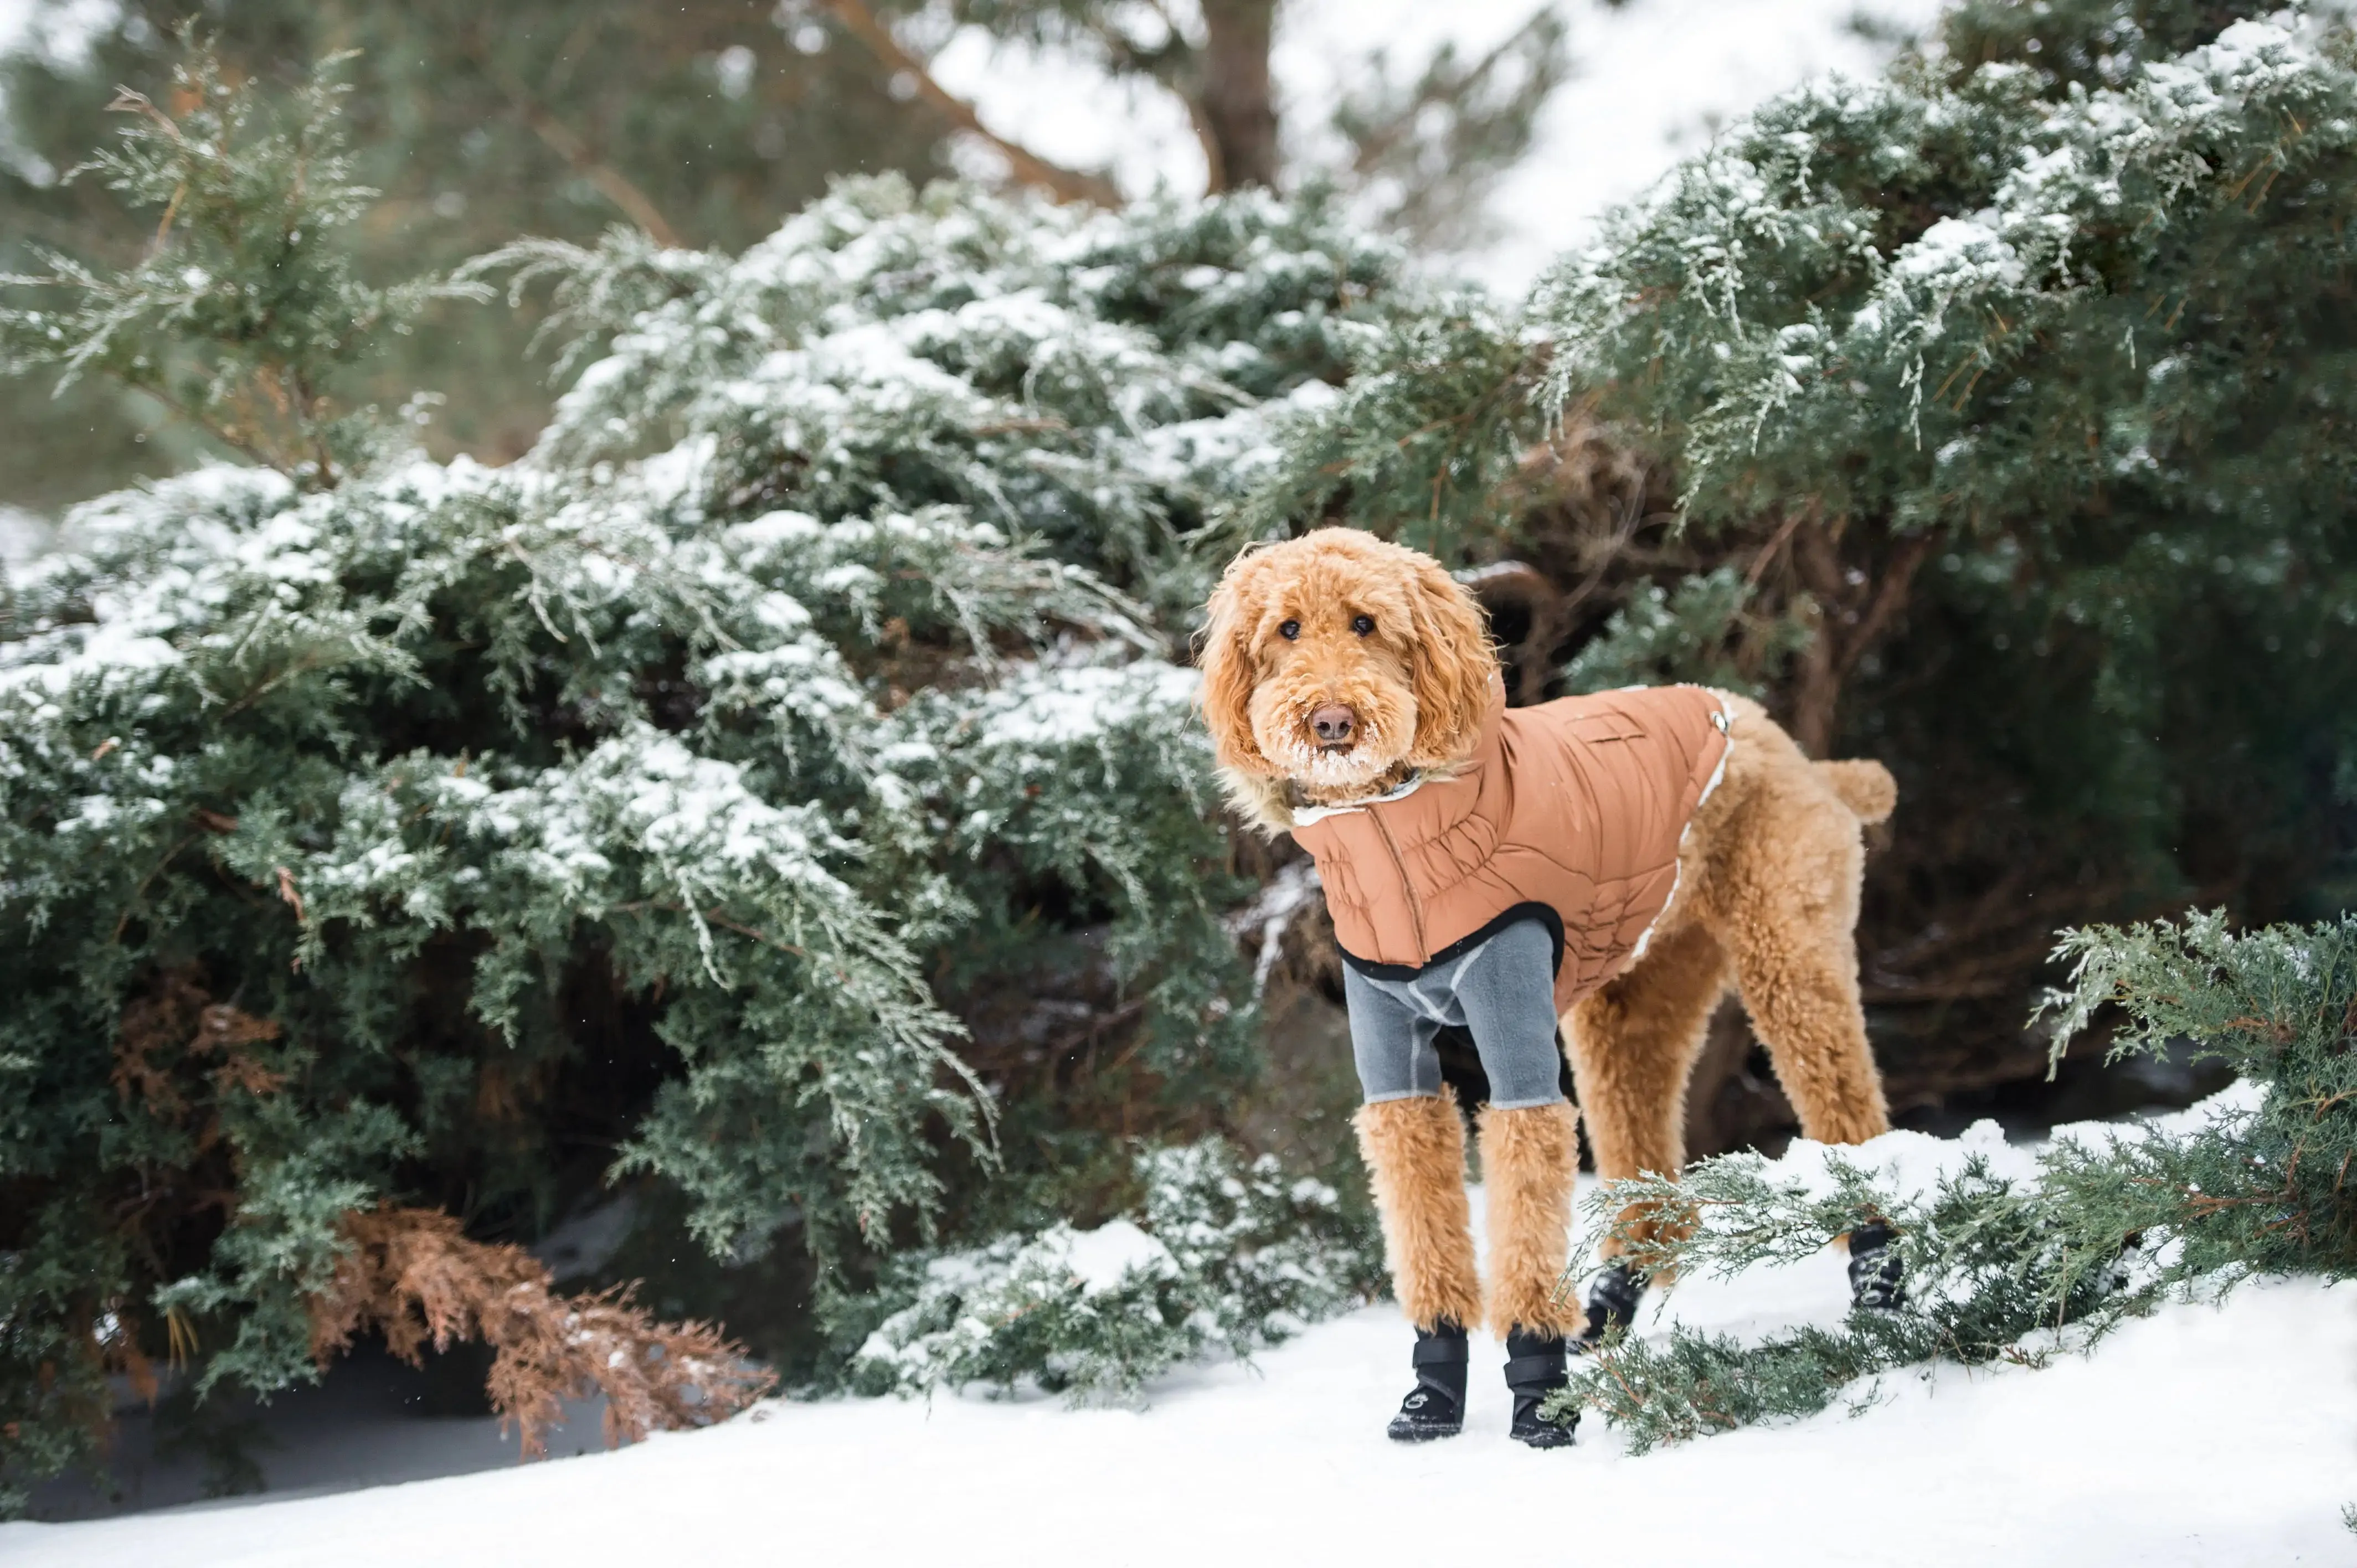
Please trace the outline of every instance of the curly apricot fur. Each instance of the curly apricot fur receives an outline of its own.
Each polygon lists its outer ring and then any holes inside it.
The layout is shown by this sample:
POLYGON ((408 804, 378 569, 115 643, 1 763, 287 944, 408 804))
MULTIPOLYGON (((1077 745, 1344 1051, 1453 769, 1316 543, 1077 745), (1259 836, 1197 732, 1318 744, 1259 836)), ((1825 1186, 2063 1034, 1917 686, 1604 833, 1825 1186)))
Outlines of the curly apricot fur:
MULTIPOLYGON (((1682 1163, 1684 1085, 1710 1015, 1728 990, 1738 991, 1809 1138, 1859 1143, 1888 1128, 1887 1108, 1862 1019, 1854 934, 1864 861, 1861 824, 1883 821, 1896 805, 1895 783, 1878 762, 1813 762, 1755 702, 1727 696, 1731 746, 1723 779, 1688 824, 1679 853, 1680 884, 1643 956, 1562 1019, 1584 1119, 1604 1178, 1675 1172, 1682 1163)), ((1330 528, 1239 555, 1213 594, 1201 651, 1203 708, 1229 793, 1250 818, 1271 832, 1292 826, 1294 806, 1365 800, 1414 769, 1442 771, 1475 750, 1498 664, 1479 603, 1432 558, 1350 529, 1330 528), (1309 717, 1324 703, 1349 705, 1363 725, 1346 748, 1319 744, 1309 717)), ((1445 1316, 1470 1322, 1474 1293, 1454 1104, 1446 1099, 1383 1102, 1362 1109, 1358 1126, 1384 1221, 1397 1294, 1419 1324, 1445 1316)), ((1568 1108, 1483 1113, 1485 1158, 1492 1166, 1492 1326, 1573 1326, 1554 1294, 1572 1180, 1568 1108)))

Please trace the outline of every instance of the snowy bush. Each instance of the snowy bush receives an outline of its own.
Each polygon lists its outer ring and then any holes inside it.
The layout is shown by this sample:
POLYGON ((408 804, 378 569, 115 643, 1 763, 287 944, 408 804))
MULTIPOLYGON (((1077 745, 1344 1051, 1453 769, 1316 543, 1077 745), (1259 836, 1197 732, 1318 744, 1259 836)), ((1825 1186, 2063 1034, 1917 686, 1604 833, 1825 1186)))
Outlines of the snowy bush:
POLYGON ((551 279, 573 381, 539 446, 508 468, 427 461, 332 396, 356 320, 344 272, 308 255, 365 204, 333 158, 332 92, 314 91, 292 130, 255 117, 199 66, 186 126, 146 113, 127 132, 125 193, 160 201, 177 168, 201 163, 155 258, 121 279, 60 264, 33 305, 0 310, 9 362, 106 371, 115 356, 225 430, 299 380, 309 391, 246 467, 219 465, 86 505, 0 602, 0 921, 12 991, 0 1032, 0 1392, 12 1479, 65 1464, 105 1424, 105 1371, 195 1346, 204 1376, 267 1390, 314 1373, 314 1323, 357 1214, 387 1203, 458 1209, 479 1238, 532 1240, 608 1178, 668 1183, 704 1247, 739 1262, 784 1240, 810 1254, 822 1302, 861 1288, 879 1255, 987 1214, 973 1191, 1003 1166, 1036 1198, 1085 1210, 1092 1149, 1166 1122, 1200 1129, 1254 1069, 1248 983, 1220 912, 1235 893, 1178 640, 1211 570, 1189 539, 1268 455, 1271 410, 1336 373, 1346 317, 1390 277, 1392 252, 1265 195, 1103 215, 887 179, 845 184, 738 258, 662 251, 620 232, 597 251, 523 243, 473 269, 524 286, 551 279), (122 298, 176 292, 154 340, 82 352, 122 298), (257 347, 238 325, 262 299, 280 325, 257 347))
POLYGON ((1062 1222, 1030 1236, 1012 1235, 981 1250, 901 1256, 879 1301, 907 1300, 872 1330, 851 1363, 851 1384, 864 1393, 911 1393, 982 1382, 1010 1390, 1026 1383, 1078 1399, 1134 1397, 1146 1379, 1206 1354, 1243 1357, 1368 1299, 1381 1286, 1381 1259, 1364 1216, 1352 1216, 1330 1186, 1286 1175, 1270 1155, 1246 1161, 1219 1137, 1141 1153, 1136 1172, 1146 1190, 1139 1211, 1083 1231, 1062 1222))
POLYGON ((1351 379, 1286 427, 1283 454, 1236 515, 1242 531, 1276 532, 1334 513, 1472 565, 1511 555, 1544 581, 1502 597, 1522 701, 1636 678, 1749 683, 1813 756, 1875 755, 1899 778, 1900 814, 1868 871, 1860 946, 1879 1055, 1896 1101, 1929 1101, 2042 1072, 2042 1050, 2019 1027, 2056 929, 2223 902, 2252 923, 2314 918, 2350 901, 2357 849, 2357 449, 2348 439, 2356 339, 2344 290, 2357 256, 2357 46, 2340 6, 2308 13, 2202 0, 1964 0, 1925 48, 1876 81, 1823 80, 1766 102, 1715 136, 1512 306, 1480 298, 1406 301, 1357 343, 1351 379))
POLYGON ((1674 1216, 1674 1236, 1629 1241, 1628 1256, 1641 1268, 1720 1275, 1808 1256, 1861 1223, 1889 1223, 1906 1267, 1907 1300, 1899 1311, 1854 1310, 1838 1329, 1804 1328, 1752 1345, 1678 1326, 1662 1345, 1627 1337, 1601 1348, 1564 1398, 1628 1429, 1638 1449, 1820 1410, 1866 1378, 1929 1360, 2036 1362, 2063 1348, 2087 1348, 2118 1323, 2183 1294, 2217 1297, 2255 1274, 2357 1275, 2357 1204, 2345 1177, 2357 1155, 2357 919, 2236 934, 2212 913, 2171 924, 2067 932, 2061 951, 2075 964, 2072 986, 2049 997, 2057 1052, 2101 1015, 2118 1011, 2109 1055, 2164 1051, 2179 1040, 2231 1067, 2242 1081, 2188 1113, 2066 1134, 2035 1156, 2007 1148, 1994 1123, 1959 1144, 1894 1133, 1895 1156, 1812 1148, 1778 1163, 1742 1154, 1701 1163, 1678 1178, 1615 1183, 1588 1200, 1599 1220, 1632 1199, 1674 1216))

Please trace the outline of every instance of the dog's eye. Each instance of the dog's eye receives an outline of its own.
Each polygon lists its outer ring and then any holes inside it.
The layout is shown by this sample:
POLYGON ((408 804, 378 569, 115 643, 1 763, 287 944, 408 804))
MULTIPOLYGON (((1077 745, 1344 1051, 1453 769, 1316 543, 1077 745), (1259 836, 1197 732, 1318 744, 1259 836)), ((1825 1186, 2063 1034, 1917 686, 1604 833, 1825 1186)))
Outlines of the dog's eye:
POLYGON ((1354 632, 1361 637, 1372 635, 1375 628, 1375 624, 1372 618, 1363 614, 1354 618, 1351 626, 1354 632))
POLYGON ((1281 624, 1278 629, 1281 636, 1288 641, 1297 639, 1301 624, 1296 619, 1287 619, 1281 624))

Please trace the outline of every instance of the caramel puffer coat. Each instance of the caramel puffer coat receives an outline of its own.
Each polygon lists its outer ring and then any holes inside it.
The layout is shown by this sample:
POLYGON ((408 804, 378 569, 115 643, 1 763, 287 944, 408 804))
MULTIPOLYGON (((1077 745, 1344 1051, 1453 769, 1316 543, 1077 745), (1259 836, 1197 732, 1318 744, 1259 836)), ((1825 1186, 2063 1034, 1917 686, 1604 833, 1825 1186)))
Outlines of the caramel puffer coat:
POLYGON ((1315 859, 1343 954, 1361 972, 1397 979, 1467 950, 1515 919, 1536 915, 1556 937, 1556 1009, 1562 1011, 1625 969, 1672 897, 1683 831, 1724 769, 1730 714, 1717 693, 1694 686, 1630 689, 1506 710, 1501 685, 1492 683, 1492 705, 1472 759, 1448 778, 1425 778, 1389 796, 1352 807, 1297 809, 1291 832, 1315 859))

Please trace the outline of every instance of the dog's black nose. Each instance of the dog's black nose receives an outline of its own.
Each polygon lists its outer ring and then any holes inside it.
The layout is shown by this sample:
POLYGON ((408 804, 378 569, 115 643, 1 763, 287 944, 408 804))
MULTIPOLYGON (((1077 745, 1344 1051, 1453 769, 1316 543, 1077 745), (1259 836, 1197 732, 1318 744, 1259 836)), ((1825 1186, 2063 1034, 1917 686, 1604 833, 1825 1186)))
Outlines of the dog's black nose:
POLYGON ((1355 729, 1357 716, 1349 707, 1339 704, 1329 704, 1315 711, 1310 716, 1310 725, 1320 742, 1330 745, 1350 740, 1355 729))

